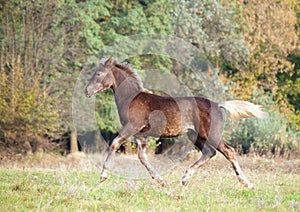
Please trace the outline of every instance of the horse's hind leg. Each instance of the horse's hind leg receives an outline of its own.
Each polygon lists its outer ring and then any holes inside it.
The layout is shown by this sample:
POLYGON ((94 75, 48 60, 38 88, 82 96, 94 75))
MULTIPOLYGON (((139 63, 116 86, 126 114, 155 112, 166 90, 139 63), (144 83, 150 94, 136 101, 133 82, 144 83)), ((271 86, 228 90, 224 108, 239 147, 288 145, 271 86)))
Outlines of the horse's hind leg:
POLYGON ((230 161, 234 169, 236 174, 239 181, 248 188, 253 188, 253 184, 248 181, 248 180, 243 173, 236 158, 236 154, 235 149, 226 144, 221 140, 221 141, 218 146, 217 149, 219 151, 230 161))
POLYGON ((163 186, 166 186, 166 183, 159 174, 153 167, 149 162, 147 158, 146 151, 146 145, 147 141, 146 138, 142 137, 144 138, 136 138, 136 141, 138 145, 138 156, 141 163, 145 166, 152 178, 156 180, 157 182, 163 186))
POLYGON ((216 153, 216 151, 213 147, 208 144, 206 140, 203 139, 198 136, 196 142, 195 141, 195 145, 202 153, 202 155, 199 160, 192 164, 185 172, 182 178, 182 184, 185 185, 187 184, 187 180, 195 173, 198 168, 199 168, 212 158, 216 153))

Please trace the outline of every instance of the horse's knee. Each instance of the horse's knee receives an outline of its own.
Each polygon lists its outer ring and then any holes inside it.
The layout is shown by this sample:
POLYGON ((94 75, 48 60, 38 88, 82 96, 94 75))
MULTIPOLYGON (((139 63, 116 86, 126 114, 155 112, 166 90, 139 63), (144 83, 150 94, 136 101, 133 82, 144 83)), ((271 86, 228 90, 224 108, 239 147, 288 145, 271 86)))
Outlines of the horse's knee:
POLYGON ((113 141, 111 145, 111 150, 113 151, 117 151, 119 149, 120 145, 121 145, 119 141, 113 141))
POLYGON ((236 160, 236 153, 234 148, 230 146, 227 145, 228 149, 229 149, 228 153, 228 157, 232 160, 236 160))
POLYGON ((139 152, 138 155, 139 160, 142 162, 143 165, 146 159, 143 153, 139 152))
POLYGON ((143 146, 139 146, 138 149, 138 157, 140 161, 145 161, 146 160, 146 156, 144 150, 145 149, 141 147, 143 146))

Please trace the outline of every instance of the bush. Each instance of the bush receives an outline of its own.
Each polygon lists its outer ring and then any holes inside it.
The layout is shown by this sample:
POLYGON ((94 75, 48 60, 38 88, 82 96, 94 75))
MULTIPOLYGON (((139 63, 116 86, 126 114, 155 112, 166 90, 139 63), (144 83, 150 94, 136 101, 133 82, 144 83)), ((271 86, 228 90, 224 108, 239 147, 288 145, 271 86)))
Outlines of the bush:
POLYGON ((227 126, 225 130, 228 136, 228 139, 231 145, 237 148, 239 152, 243 154, 247 153, 254 152, 260 155, 265 155, 272 154, 276 156, 289 155, 298 151, 298 146, 299 138, 296 137, 297 133, 289 130, 287 126, 288 120, 284 115, 279 113, 279 111, 275 109, 275 102, 273 101, 271 96, 263 96, 260 94, 256 94, 256 96, 259 96, 259 100, 258 104, 262 104, 268 113, 268 118, 261 120, 252 118, 240 120, 238 123, 231 123, 227 126))
POLYGON ((0 83, 0 88, 1 92, 0 99, 0 130, 4 135, 5 142, 19 142, 30 141, 39 136, 51 135, 53 133, 58 129, 58 125, 59 115, 57 109, 57 100, 49 95, 47 88, 41 86, 41 77, 33 71, 27 74, 23 67, 20 57, 14 61, 10 61, 6 62, 6 66, 1 68, 0 83))

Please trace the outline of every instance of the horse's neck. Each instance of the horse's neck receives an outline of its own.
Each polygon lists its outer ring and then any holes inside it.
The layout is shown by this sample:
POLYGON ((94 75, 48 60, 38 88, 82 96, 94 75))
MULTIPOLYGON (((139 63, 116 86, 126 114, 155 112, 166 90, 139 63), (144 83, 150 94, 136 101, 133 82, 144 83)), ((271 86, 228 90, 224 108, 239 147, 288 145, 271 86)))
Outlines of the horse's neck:
POLYGON ((135 96, 141 92, 143 91, 139 88, 139 87, 135 79, 128 74, 126 73, 124 73, 120 70, 116 69, 113 73, 115 78, 114 92, 115 100, 117 104, 118 108, 121 107, 123 107, 129 104, 135 96))

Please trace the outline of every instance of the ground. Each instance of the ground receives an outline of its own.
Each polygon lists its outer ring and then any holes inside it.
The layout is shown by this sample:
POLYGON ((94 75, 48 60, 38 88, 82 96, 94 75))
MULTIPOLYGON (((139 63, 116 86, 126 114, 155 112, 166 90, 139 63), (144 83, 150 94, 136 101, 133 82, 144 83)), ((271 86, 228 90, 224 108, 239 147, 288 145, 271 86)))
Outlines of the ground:
POLYGON ((102 210, 113 211, 255 211, 259 210, 266 211, 300 211, 300 160, 268 159, 254 156, 238 158, 245 173, 251 181, 255 184, 255 188, 251 190, 243 187, 237 180, 229 163, 219 154, 200 169, 187 186, 182 186, 180 180, 185 169, 200 153, 193 152, 182 162, 168 172, 164 174, 164 178, 168 182, 168 186, 162 187, 149 178, 138 180, 129 179, 112 174, 109 179, 102 184, 99 184, 100 170, 83 154, 77 154, 64 158, 51 154, 37 155, 24 158, 20 156, 15 161, 2 159, 0 166, 0 203, 2 210, 11 211, 37 211, 98 211, 102 210))

